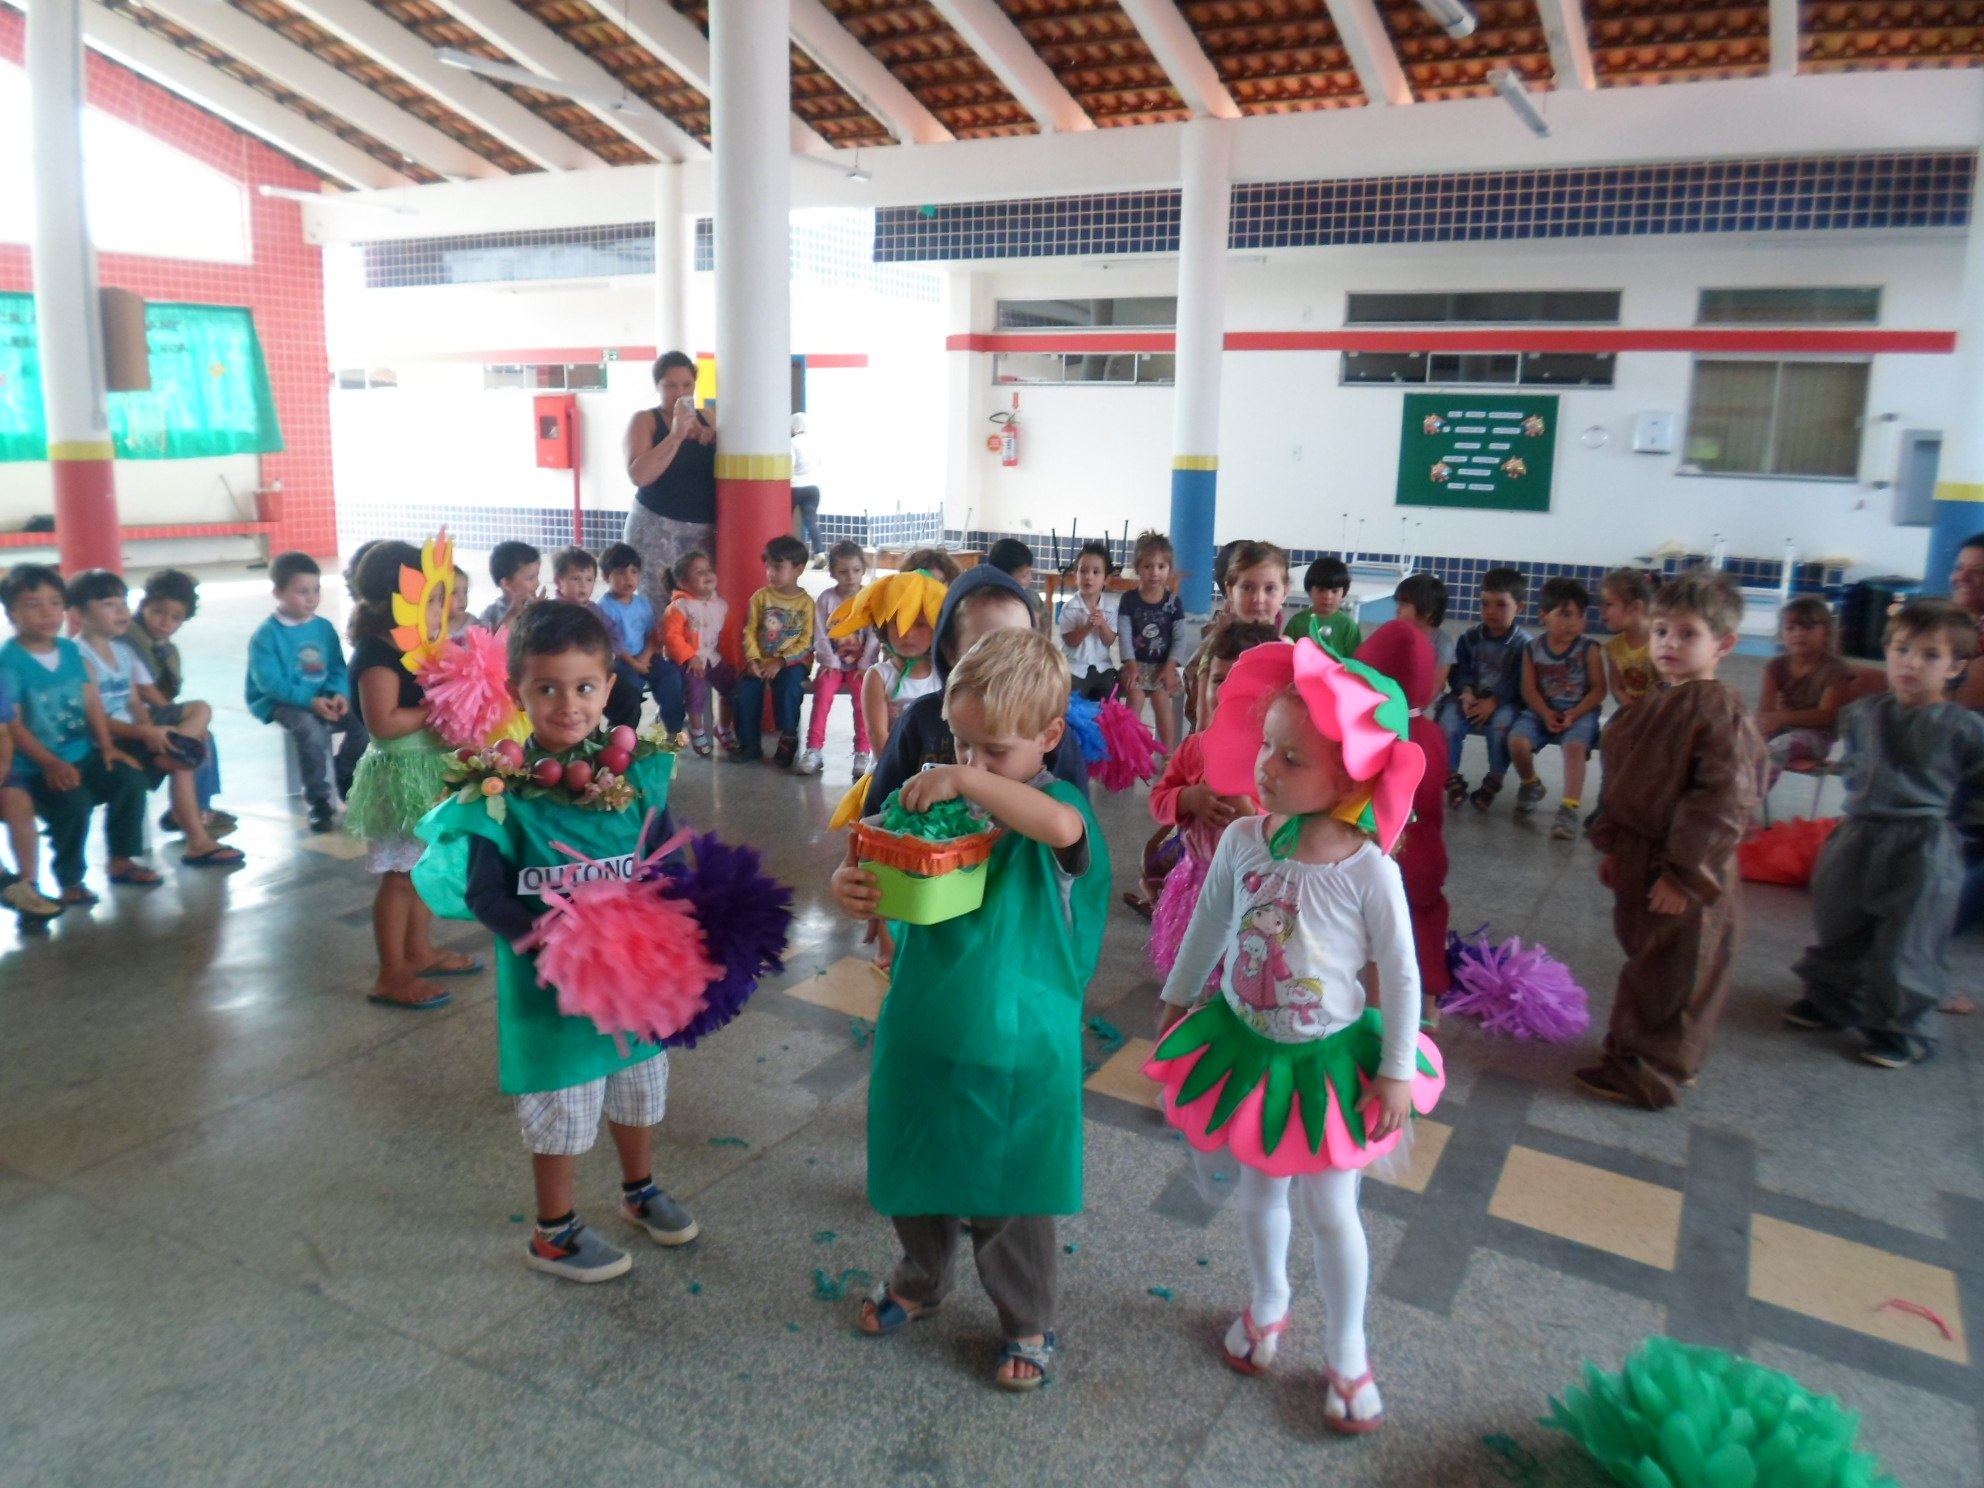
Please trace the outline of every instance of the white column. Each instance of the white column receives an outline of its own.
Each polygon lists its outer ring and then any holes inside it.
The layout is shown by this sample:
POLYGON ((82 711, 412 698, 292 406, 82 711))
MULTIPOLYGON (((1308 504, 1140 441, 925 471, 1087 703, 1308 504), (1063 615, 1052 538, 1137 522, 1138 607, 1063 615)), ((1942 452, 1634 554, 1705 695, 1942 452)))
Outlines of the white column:
MULTIPOLYGON (((764 583, 760 554, 769 538, 791 532, 790 459, 790 50, 788 0, 728 0, 710 7, 713 85, 711 94, 714 177, 718 442, 718 566, 721 591, 741 598, 764 583)), ((741 617, 743 605, 732 601, 733 626, 741 617)))
POLYGON ((655 343, 658 355, 677 348, 695 355, 687 343, 686 306, 686 276, 693 265, 689 262, 688 227, 683 214, 682 165, 678 162, 658 162, 655 167, 654 243, 655 273, 655 343))
POLYGON ((1960 547, 1984 530, 1984 408, 1984 192, 1973 196, 1956 318, 1956 346, 1950 376, 1953 399, 1942 442, 1925 573, 1926 592, 1945 595, 1960 547))
POLYGON ((1171 527, 1185 608, 1193 615, 1211 611, 1211 564, 1214 553, 1221 363, 1224 329, 1224 280, 1230 218, 1231 123, 1201 116, 1184 125, 1181 148, 1182 199, 1180 212, 1171 527))
POLYGON ((121 571, 121 543, 115 497, 95 254, 85 212, 81 129, 84 98, 81 0, 36 0, 27 22, 25 51, 31 103, 35 216, 33 263, 40 362, 50 458, 53 467, 58 545, 65 573, 98 566, 121 571))

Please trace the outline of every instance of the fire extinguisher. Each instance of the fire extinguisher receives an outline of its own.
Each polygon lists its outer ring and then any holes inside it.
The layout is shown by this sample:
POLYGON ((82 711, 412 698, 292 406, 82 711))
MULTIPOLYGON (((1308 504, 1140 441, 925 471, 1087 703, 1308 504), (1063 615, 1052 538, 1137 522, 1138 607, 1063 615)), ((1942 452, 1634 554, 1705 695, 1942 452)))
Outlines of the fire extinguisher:
POLYGON ((990 420, 1001 428, 996 440, 1003 467, 1011 468, 1019 466, 1019 394, 1015 392, 1012 401, 1012 411, 992 414, 990 420))

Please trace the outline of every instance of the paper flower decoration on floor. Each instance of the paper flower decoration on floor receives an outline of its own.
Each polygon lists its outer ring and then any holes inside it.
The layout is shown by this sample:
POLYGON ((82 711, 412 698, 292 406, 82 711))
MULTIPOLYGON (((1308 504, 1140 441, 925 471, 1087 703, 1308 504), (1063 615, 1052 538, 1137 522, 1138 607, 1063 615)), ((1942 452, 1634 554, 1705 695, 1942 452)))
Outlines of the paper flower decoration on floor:
POLYGON ((1564 1043, 1581 1038, 1589 1028, 1588 996, 1566 966, 1539 945, 1525 946, 1519 937, 1491 945, 1486 924, 1469 936, 1449 933, 1447 955, 1452 988, 1440 1001, 1443 1012, 1480 1019, 1484 1031, 1517 1039, 1564 1043))
POLYGON ((402 653, 402 666, 415 676, 430 663, 447 640, 447 628, 454 584, 453 543, 444 528, 421 546, 421 568, 401 566, 399 589, 390 599, 393 619, 392 642, 402 653), (431 601, 439 593, 438 617, 431 601))
POLYGON ((1860 1419, 1833 1398, 1813 1394, 1788 1375, 1720 1351, 1650 1337, 1615 1376, 1587 1363, 1583 1387, 1569 1388, 1542 1424, 1570 1435, 1619 1483, 1632 1488, 1899 1488, 1871 1454, 1854 1450, 1860 1419))
POLYGON ((516 737, 516 729, 523 716, 508 691, 508 649, 505 640, 479 626, 470 626, 458 640, 445 640, 430 650, 416 677, 426 694, 429 727, 452 748, 481 748, 499 738, 516 737))

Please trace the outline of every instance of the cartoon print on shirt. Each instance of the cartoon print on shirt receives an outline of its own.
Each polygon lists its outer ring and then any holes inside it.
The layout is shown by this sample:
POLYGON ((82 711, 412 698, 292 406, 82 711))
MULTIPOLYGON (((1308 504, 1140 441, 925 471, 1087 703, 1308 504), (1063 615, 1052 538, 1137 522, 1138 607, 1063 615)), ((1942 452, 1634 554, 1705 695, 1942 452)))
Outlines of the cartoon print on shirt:
POLYGON ((1295 928, 1297 905, 1287 883, 1277 875, 1249 873, 1243 877, 1243 886, 1249 895, 1267 895, 1248 907, 1241 917, 1232 971, 1233 993, 1248 1007, 1264 1014, 1282 1005, 1282 988, 1292 981, 1283 947, 1295 928))

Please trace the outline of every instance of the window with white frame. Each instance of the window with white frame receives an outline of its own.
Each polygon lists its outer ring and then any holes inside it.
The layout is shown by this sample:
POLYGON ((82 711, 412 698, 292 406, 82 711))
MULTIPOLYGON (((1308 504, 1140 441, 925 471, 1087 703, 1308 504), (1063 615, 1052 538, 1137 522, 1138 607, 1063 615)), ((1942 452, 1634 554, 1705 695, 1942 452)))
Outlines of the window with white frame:
POLYGON ((1701 358, 1696 361, 1685 445, 1685 469, 1702 474, 1849 480, 1857 478, 1870 369, 1866 360, 1794 361, 1701 358))
POLYGON ((607 366, 603 363, 580 364, 487 364, 483 369, 485 390, 520 389, 535 391, 599 391, 607 387, 607 366))

